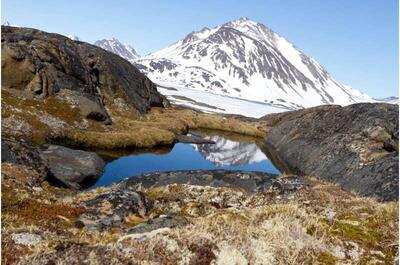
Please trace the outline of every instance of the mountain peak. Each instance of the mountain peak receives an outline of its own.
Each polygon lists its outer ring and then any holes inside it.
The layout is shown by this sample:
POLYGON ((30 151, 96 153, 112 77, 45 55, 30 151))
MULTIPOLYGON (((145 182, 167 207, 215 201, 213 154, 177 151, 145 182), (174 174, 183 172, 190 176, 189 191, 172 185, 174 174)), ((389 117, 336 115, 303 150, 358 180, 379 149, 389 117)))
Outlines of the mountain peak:
POLYGON ((269 28, 263 24, 245 17, 234 20, 233 20, 222 25, 221 28, 232 28, 241 32, 249 36, 250 37, 257 39, 261 41, 265 40, 274 41, 277 36, 278 38, 278 35, 269 28))
POLYGON ((253 22, 252 20, 247 17, 240 17, 242 18, 235 19, 230 22, 242 22, 243 23, 252 21, 253 23, 254 21, 253 22))
POLYGON ((94 45, 98 46, 106 50, 118 55, 123 58, 127 60, 132 62, 134 60, 140 57, 140 56, 130 45, 121 43, 118 39, 117 39, 113 37, 111 38, 99 40, 94 43, 94 45))
POLYGON ((115 42, 120 42, 117 38, 113 37, 104 39, 103 40, 115 42))
POLYGON ((262 25, 259 22, 252 20, 246 17, 241 17, 243 18, 236 19, 228 22, 222 25, 227 25, 235 27, 240 26, 255 26, 262 25))
POLYGON ((70 34, 71 35, 67 35, 68 38, 75 41, 80 41, 82 40, 78 37, 74 35, 70 34))

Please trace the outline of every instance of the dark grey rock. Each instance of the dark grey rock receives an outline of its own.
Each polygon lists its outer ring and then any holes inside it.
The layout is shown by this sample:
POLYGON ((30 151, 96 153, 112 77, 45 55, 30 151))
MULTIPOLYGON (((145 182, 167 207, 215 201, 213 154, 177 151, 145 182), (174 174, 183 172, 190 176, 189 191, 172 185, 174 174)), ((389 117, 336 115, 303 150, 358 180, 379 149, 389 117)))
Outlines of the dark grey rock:
POLYGON ((336 106, 323 106, 292 112, 269 115, 261 118, 271 128, 264 140, 264 150, 268 156, 281 171, 294 174, 314 176, 340 184, 346 189, 355 191, 362 195, 377 197, 382 200, 398 200, 398 140, 395 136, 398 129, 398 106, 389 104, 380 104, 362 103, 344 107, 336 106))
POLYGON ((178 141, 176 142, 184 143, 201 144, 215 144, 215 141, 210 140, 202 138, 202 137, 196 135, 190 134, 188 135, 178 135, 176 139, 178 141))
POLYGON ((50 173, 49 180, 54 182, 54 184, 58 184, 70 188, 78 190, 88 187, 96 181, 101 175, 104 169, 105 163, 96 153, 79 150, 76 150, 61 146, 55 145, 51 145, 46 149, 41 152, 41 157, 48 162, 50 169, 50 173))

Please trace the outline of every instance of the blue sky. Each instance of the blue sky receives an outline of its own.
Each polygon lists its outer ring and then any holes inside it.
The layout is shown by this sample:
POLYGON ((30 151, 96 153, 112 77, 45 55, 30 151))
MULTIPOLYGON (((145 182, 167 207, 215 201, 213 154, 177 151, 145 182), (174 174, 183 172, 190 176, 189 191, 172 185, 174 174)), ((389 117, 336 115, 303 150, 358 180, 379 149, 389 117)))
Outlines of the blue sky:
POLYGON ((63 34, 73 34, 90 43, 103 38, 115 37, 126 43, 130 44, 142 55, 161 49, 184 37, 192 31, 200 29, 205 26, 212 27, 240 17, 246 17, 264 24, 286 38, 306 54, 314 58, 325 67, 337 80, 360 90, 374 97, 384 97, 398 94, 399 55, 398 50, 398 0, 251 0, 241 1, 211 0, 193 1, 161 0, 156 1, 114 0, 79 0, 59 1, 43 0, 2 0, 2 24, 6 21, 21 26, 26 26, 63 34))

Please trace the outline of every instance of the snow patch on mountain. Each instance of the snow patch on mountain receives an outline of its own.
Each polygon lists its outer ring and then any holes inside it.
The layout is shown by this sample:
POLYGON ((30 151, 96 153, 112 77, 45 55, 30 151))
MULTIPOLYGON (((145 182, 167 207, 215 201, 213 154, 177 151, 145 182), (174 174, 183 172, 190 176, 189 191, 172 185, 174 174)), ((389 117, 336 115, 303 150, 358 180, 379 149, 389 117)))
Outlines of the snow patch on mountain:
POLYGON ((179 105, 198 110, 207 113, 213 113, 234 114, 243 115, 249 117, 259 118, 267 114, 282 112, 290 110, 288 107, 282 106, 248 100, 216 94, 199 90, 195 90, 186 88, 174 87, 176 88, 158 86, 158 90, 161 94, 165 95, 170 102, 174 105, 179 105))

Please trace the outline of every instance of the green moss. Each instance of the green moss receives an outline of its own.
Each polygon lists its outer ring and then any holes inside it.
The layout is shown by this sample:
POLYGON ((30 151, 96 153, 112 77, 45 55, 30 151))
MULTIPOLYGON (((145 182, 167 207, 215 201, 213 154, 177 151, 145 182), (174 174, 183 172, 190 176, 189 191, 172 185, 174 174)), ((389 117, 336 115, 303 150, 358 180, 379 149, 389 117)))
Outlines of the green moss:
POLYGON ((335 221, 332 226, 330 226, 328 230, 329 234, 339 237, 343 239, 358 242, 366 246, 372 246, 379 245, 383 236, 381 231, 376 229, 374 223, 369 220, 363 220, 360 218, 356 218, 354 217, 350 219, 340 220, 335 221))
POLYGON ((157 208, 152 208, 150 212, 150 215, 157 217, 163 214, 164 214, 164 212, 157 208))
POLYGON ((147 221, 147 219, 146 218, 142 218, 138 217, 136 218, 132 218, 130 219, 126 222, 127 226, 132 227, 136 226, 147 221))
POLYGON ((43 181, 41 184, 41 186, 43 189, 44 190, 50 192, 54 194, 70 195, 75 192, 74 191, 70 189, 66 188, 57 187, 53 186, 47 181, 43 181))
POLYGON ((57 117, 67 123, 71 125, 75 122, 80 122, 82 121, 82 117, 78 109, 79 108, 74 108, 67 102, 58 98, 53 97, 49 97, 44 100, 44 104, 42 104, 42 110, 47 113, 55 117, 57 117))
POLYGON ((326 252, 322 252, 318 257, 317 261, 321 263, 321 264, 328 265, 335 265, 337 260, 332 254, 326 252))
POLYGON ((312 236, 314 235, 317 229, 315 226, 310 226, 312 227, 308 227, 306 231, 308 232, 306 233, 312 236))

